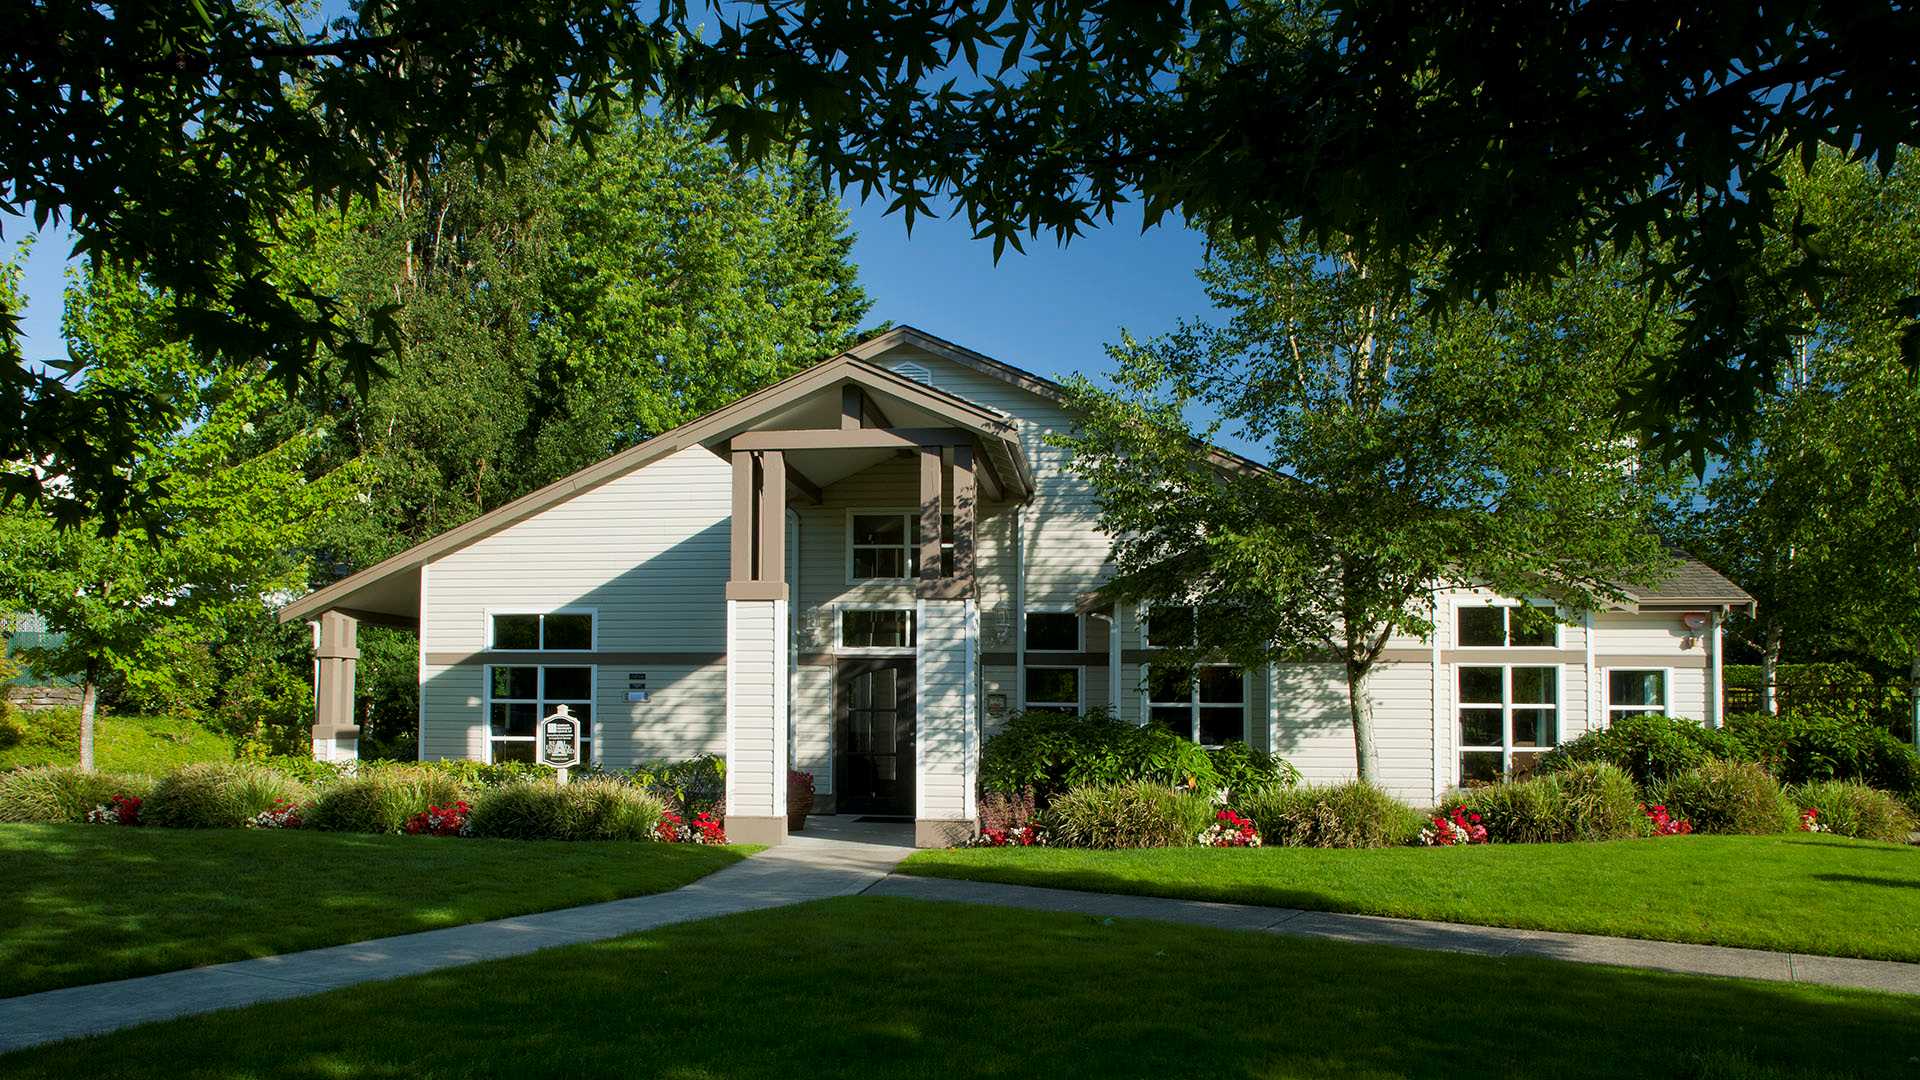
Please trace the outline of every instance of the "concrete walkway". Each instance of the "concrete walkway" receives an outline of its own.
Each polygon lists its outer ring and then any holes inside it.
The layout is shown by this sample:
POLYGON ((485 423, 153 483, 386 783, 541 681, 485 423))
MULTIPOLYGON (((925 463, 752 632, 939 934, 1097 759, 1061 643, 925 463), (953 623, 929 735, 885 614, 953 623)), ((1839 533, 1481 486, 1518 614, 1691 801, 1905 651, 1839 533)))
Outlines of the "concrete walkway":
POLYGON ((1280 908, 1073 891, 1004 884, 892 875, 877 883, 866 895, 1000 906, 1121 918, 1134 918, 1257 932, 1493 956, 1526 956, 1702 975, 1796 982, 1920 995, 1920 964, 1807 955, 1769 951, 1589 935, 1480 926, 1280 908))
POLYGON ((1920 965, 1286 909, 1095 893, 895 875, 893 869, 910 852, 911 828, 815 818, 788 842, 671 892, 359 943, 0 999, 0 1053, 63 1039, 109 1032, 138 1024, 294 997, 570 944, 597 941, 681 922, 854 894, 988 905, 1166 922, 1492 956, 1531 956, 1576 962, 1920 994, 1920 965))
POLYGON ((0 999, 0 1053, 62 1039, 105 1033, 138 1024, 318 993, 358 983, 395 978, 479 961, 524 955, 541 949, 611 938, 674 923, 859 893, 878 881, 911 852, 912 827, 864 826, 850 822, 828 825, 815 834, 812 821, 807 832, 793 835, 788 842, 670 892, 295 953, 0 999))

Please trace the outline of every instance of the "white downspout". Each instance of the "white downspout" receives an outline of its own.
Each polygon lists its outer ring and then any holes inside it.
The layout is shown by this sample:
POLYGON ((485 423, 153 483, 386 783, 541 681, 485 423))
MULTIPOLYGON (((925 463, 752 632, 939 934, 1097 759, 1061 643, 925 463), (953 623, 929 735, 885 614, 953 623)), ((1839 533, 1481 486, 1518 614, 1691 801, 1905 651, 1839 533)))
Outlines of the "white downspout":
POLYGON ((1017 506, 1013 514, 1014 550, 1014 599, 1013 626, 1016 661, 1014 699, 1017 704, 1016 711, 1024 711, 1026 707, 1025 676, 1026 643, 1025 622, 1026 607, 1024 520, 1023 508, 1017 506))
POLYGON ((1718 728, 1723 726, 1724 697, 1723 680, 1723 611, 1714 611, 1710 616, 1712 624, 1712 647, 1711 686, 1712 696, 1710 701, 1711 727, 1718 728))

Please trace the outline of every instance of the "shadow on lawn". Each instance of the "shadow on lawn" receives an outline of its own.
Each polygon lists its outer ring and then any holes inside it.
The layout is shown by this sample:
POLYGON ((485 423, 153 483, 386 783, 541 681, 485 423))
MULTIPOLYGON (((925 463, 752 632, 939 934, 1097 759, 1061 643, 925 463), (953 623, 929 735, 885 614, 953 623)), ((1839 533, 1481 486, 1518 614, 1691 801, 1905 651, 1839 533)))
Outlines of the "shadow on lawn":
POLYGON ((1882 887, 1906 889, 1920 889, 1920 881, 1856 874, 1817 873, 1811 876, 1816 880, 1846 884, 1861 884, 1882 887))
POLYGON ((1906 1075, 1916 1051, 1913 999, 1570 965, 1536 958, 1489 958, 1222 932, 1163 924, 857 896, 670 927, 653 933, 150 1027, 0 1060, 0 1072, 22 1079, 99 1075, 138 1078, 169 1075, 189 1045, 197 1075, 362 1078, 428 1075, 751 1077, 815 1076, 1438 1076, 1686 1077, 1701 1080, 1773 1080, 1906 1075))

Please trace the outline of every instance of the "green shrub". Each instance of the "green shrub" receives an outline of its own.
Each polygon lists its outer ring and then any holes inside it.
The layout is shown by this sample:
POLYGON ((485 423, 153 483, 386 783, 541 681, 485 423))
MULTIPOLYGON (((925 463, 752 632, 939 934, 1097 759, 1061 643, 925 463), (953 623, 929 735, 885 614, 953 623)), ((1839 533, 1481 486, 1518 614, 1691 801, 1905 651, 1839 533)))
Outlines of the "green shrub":
POLYGON ((700 813, 711 813, 719 817, 724 811, 726 761, 721 755, 704 754, 684 761, 641 765, 626 774, 629 782, 649 790, 669 808, 689 822, 700 813))
POLYGON ((286 754, 274 754, 245 758, 250 761, 316 788, 335 783, 349 775, 347 763, 322 761, 308 755, 286 754))
MULTIPOLYGON (((361 771, 383 769, 422 770, 436 773, 449 778, 463 790, 473 792, 504 785, 554 779, 555 772, 551 768, 527 762, 507 762, 491 763, 462 759, 444 759, 414 762, 363 761, 360 766, 361 771)), ((585 770, 575 770, 576 775, 585 770)))
POLYGON ((465 797, 455 777, 444 771, 406 766, 362 768, 359 776, 340 780, 323 788, 302 815, 307 827, 328 831, 383 834, 401 832, 408 818, 433 806, 449 806, 465 797))
POLYGON ((1075 788, 1055 798, 1048 812, 1048 825, 1058 841, 1069 846, 1102 849, 1178 847, 1192 844, 1213 815, 1210 799, 1151 782, 1134 781, 1115 784, 1096 784, 1075 788))
POLYGON ((1818 823, 1835 835, 1907 844, 1911 833, 1917 828, 1915 815, 1902 802, 1891 795, 1855 781, 1818 781, 1789 789, 1788 796, 1797 810, 1816 809, 1818 823))
POLYGON ((1609 727, 1592 730, 1542 756, 1540 769, 1556 773, 1581 764, 1607 763, 1624 770, 1640 787, 1650 787, 1696 767, 1710 758, 1733 760, 1749 758, 1751 754, 1723 730, 1709 729, 1694 721, 1655 714, 1635 714, 1619 717, 1609 727))
POLYGON ((666 808, 660 798, 631 784, 607 777, 596 777, 562 786, 542 783, 500 785, 480 793, 469 817, 469 826, 474 836, 504 839, 537 840, 643 840, 651 837, 666 808))
POLYGON ((1770 773, 1757 763, 1710 759, 1654 788, 1655 801, 1664 804, 1672 817, 1688 819, 1696 832, 1763 835, 1785 831, 1794 827, 1795 811, 1770 773))
POLYGON ((1274 789, 1237 800, 1234 808, 1254 821, 1267 845, 1337 848, 1370 848, 1404 845, 1414 841, 1425 822, 1419 813, 1381 789, 1363 780, 1333 786, 1274 789))
POLYGON ((312 793, 306 786, 278 772, 258 765, 238 762, 190 764, 158 780, 142 809, 142 822, 163 827, 184 828, 240 827, 281 800, 296 804, 306 804, 312 793))
POLYGON ((0 822, 83 822, 87 813, 117 794, 147 798, 154 783, 144 776, 82 771, 72 766, 40 766, 0 772, 0 822))
POLYGON ((1218 748, 1206 751, 1219 783, 1233 798, 1277 788, 1291 787, 1299 783, 1300 777, 1298 770, 1286 760, 1238 741, 1231 741, 1218 748))
POLYGON ((22 744, 29 734, 21 710, 10 702, 0 698, 0 750, 11 749, 22 744))
POLYGON ((1742 756, 1760 761, 1783 783, 1796 785, 1829 780, 1853 780, 1907 798, 1920 792, 1920 754, 1892 733, 1869 722, 1864 715, 1851 709, 1795 708, 1779 714, 1746 713, 1729 716, 1725 730, 1742 749, 1742 756))
MULTIPOLYGON (((981 790, 1014 796, 1030 788, 1042 807, 1068 789, 1142 781, 1212 792, 1227 786, 1206 749, 1159 726, 1127 724, 1098 709, 1082 717, 1037 711, 1016 714, 982 747, 980 771, 981 790)), ((1242 758, 1237 750, 1226 755, 1231 767, 1247 769, 1246 781, 1251 783, 1257 763, 1250 751, 1242 758)))
POLYGON ((1627 838, 1644 833, 1646 820, 1637 788, 1630 777, 1620 768, 1603 762, 1572 765, 1558 773, 1542 774, 1521 782, 1493 785, 1456 792, 1439 808, 1448 813, 1459 805, 1480 816, 1493 842, 1514 843, 1587 841, 1627 838))

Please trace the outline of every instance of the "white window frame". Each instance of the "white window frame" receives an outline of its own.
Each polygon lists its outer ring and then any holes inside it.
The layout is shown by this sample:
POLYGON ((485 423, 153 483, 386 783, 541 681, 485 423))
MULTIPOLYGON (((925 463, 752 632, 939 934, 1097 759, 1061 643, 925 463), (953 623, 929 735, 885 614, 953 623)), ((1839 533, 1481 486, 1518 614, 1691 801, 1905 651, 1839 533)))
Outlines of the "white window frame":
POLYGON ((833 634, 834 650, 837 655, 856 656, 917 656, 920 629, 917 603, 869 603, 837 603, 833 605, 833 634), (863 646, 855 647, 846 645, 844 639, 844 613, 850 611, 896 611, 905 614, 908 620, 910 642, 905 646, 891 646, 885 647, 863 646))
POLYGON ((488 608, 484 610, 483 637, 488 651, 534 656, 556 651, 563 652, 598 651, 600 624, 597 607, 584 607, 575 606, 552 608, 488 608), (545 646, 545 618, 552 615, 587 615, 590 619, 590 642, 587 649, 548 650, 545 646), (538 633, 540 645, 531 649, 507 648, 496 645, 494 621, 496 616, 533 616, 538 618, 538 633))
MULTIPOLYGON (((844 526, 845 571, 847 584, 910 582, 916 580, 913 570, 913 563, 919 556, 918 546, 912 542, 913 530, 918 527, 920 508, 877 507, 873 508, 851 508, 846 511, 844 526), (855 572, 854 520, 859 516, 900 516, 903 520, 903 566, 908 573, 905 577, 858 577, 855 572)), ((943 506, 941 549, 944 556, 954 553, 954 543, 945 537, 945 523, 953 514, 943 506)), ((884 550, 891 549, 893 545, 857 545, 864 549, 884 550)))
MULTIPOLYGON (((1026 642, 1026 653, 1043 655, 1043 657, 1086 652, 1087 618, 1076 609, 1068 606, 1030 606, 1023 612, 1021 630, 1026 642), (1034 615, 1064 615, 1073 615, 1076 627, 1075 645, 1070 649, 1043 649, 1033 645, 1027 622, 1028 617, 1034 615)), ((1039 666, 1064 666, 1056 664, 1043 664, 1039 666)))
POLYGON ((1190 681, 1186 701, 1156 701, 1152 699, 1152 664, 1142 664, 1141 669, 1142 680, 1140 693, 1142 723, 1153 724, 1153 708, 1187 708, 1189 716, 1188 738, 1196 744, 1206 748, 1216 748, 1224 744, 1200 742, 1201 716, 1204 709, 1225 709, 1231 703, 1205 703, 1200 700, 1200 680, 1197 673, 1203 668, 1222 668, 1240 671, 1242 698, 1237 704, 1243 716, 1241 741, 1247 742, 1254 722, 1250 671, 1230 663, 1200 663, 1189 666, 1195 677, 1190 681))
POLYGON ((1451 665, 1451 676, 1453 763, 1453 786, 1464 783, 1461 755, 1471 752, 1501 753, 1501 777, 1511 776, 1514 753, 1540 755, 1562 744, 1566 733, 1566 663, 1530 663, 1519 659, 1509 663, 1457 662, 1451 665), (1548 747, 1516 749, 1513 744, 1513 712, 1517 709, 1550 709, 1554 715, 1555 740, 1548 747), (1554 702, 1550 703, 1513 703, 1512 672, 1517 668, 1555 670, 1554 702), (1464 702, 1460 694, 1460 671, 1465 668, 1501 668, 1502 703, 1464 702), (1501 745, 1465 744, 1462 738, 1461 711, 1467 709, 1501 709, 1501 745))
POLYGON ((1503 598, 1479 600, 1468 598, 1455 598, 1450 628, 1454 649, 1491 649, 1510 650, 1524 655, 1530 650, 1545 651, 1562 649, 1564 626, 1557 617, 1557 606, 1549 602, 1528 600, 1520 601, 1503 598), (1534 607, 1546 609, 1549 615, 1554 617, 1551 642, 1540 645, 1511 645, 1512 628, 1510 615, 1503 618, 1503 643, 1496 645, 1467 645, 1461 639, 1459 623, 1460 613, 1463 609, 1494 607, 1508 609, 1524 607, 1534 607))
MULTIPOLYGON (((602 761, 603 712, 599 704, 598 665, 589 663, 526 663, 509 662, 482 664, 483 686, 482 703, 482 718, 485 746, 484 762, 494 764, 494 742, 499 741, 535 743, 538 739, 537 722, 552 714, 554 706, 562 704, 572 705, 587 704, 591 709, 592 734, 589 741, 592 763, 598 766, 602 761), (530 736, 495 736, 491 729, 492 706, 496 701, 492 691, 492 670, 497 667, 532 667, 536 669, 536 699, 504 698, 498 700, 503 703, 534 703, 536 708, 536 732, 530 736), (546 671, 549 667, 586 668, 589 672, 590 699, 585 700, 574 698, 547 698, 546 693, 546 671)), ((535 652, 526 650, 504 650, 534 656, 535 652)), ((506 614, 526 614, 520 611, 506 614)))
POLYGON ((1029 664, 1023 668, 1020 687, 1021 709, 1038 708, 1071 709, 1075 715, 1084 715, 1086 692, 1086 668, 1082 665, 1052 664, 1029 664), (1060 670, 1070 670, 1076 673, 1075 685, 1077 691, 1073 702, 1052 701, 1034 701, 1027 696, 1028 675, 1035 670, 1051 671, 1060 670))
POLYGON ((1616 708, 1626 712, 1655 714, 1671 716, 1675 669, 1671 667, 1649 666, 1620 666, 1600 668, 1601 725, 1611 726, 1616 708), (1656 672, 1662 675, 1662 700, 1658 706, 1615 706, 1611 700, 1611 676, 1615 671, 1627 673, 1643 673, 1656 672))

